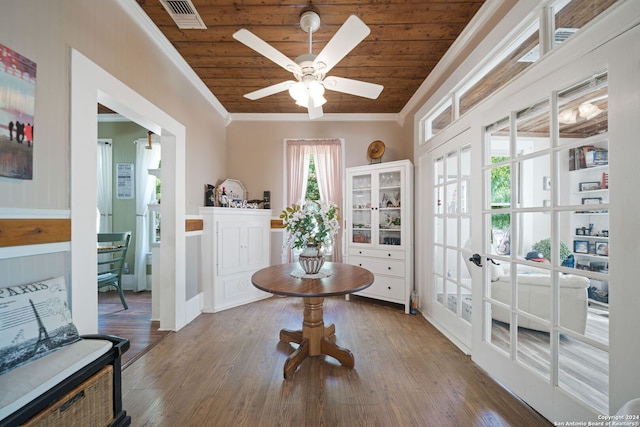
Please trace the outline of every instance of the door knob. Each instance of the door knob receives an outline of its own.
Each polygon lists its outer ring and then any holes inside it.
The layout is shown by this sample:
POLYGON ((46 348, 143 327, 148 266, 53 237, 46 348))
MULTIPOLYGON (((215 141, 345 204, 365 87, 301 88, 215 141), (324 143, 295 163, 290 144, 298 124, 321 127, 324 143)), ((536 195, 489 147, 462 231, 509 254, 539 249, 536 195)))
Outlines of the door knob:
POLYGON ((482 268, 481 257, 479 254, 475 253, 468 259, 472 262, 477 266, 482 268))

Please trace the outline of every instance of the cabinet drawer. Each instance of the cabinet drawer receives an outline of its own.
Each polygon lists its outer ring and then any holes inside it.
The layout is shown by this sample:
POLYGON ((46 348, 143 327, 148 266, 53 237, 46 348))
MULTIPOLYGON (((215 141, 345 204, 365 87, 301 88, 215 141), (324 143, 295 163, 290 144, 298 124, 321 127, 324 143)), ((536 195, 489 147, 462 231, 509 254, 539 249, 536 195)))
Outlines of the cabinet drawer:
POLYGON ((403 303, 406 297, 405 292, 406 283, 405 279, 398 278, 378 275, 376 275, 375 278, 374 283, 363 291, 356 293, 358 295, 377 297, 382 297, 380 298, 395 300, 403 303))
POLYGON ((353 248, 349 248, 349 255, 357 256, 372 257, 388 259, 398 259, 405 260, 405 251, 389 251, 381 250, 353 248))
POLYGON ((387 259, 373 258, 354 256, 349 256, 349 264, 360 266, 370 271, 376 275, 380 274, 399 277, 405 277, 405 261, 401 260, 387 259))

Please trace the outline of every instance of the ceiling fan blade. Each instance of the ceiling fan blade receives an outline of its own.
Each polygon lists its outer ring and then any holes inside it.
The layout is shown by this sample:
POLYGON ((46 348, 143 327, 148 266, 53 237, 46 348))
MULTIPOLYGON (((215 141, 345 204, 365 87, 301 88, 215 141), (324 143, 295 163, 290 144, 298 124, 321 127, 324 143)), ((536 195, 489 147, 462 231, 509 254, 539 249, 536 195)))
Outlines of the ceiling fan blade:
POLYGON ((369 27, 355 15, 351 15, 336 33, 314 60, 314 65, 318 68, 321 73, 325 74, 330 70, 352 50, 357 45, 369 35, 370 31, 369 27))
POLYGON ((233 35, 234 38, 244 44, 248 47, 259 53, 275 63, 290 72, 299 72, 300 66, 276 49, 246 29, 237 30, 233 35))
POLYGON ((255 100, 278 93, 287 90, 297 82, 291 81, 285 81, 271 86, 260 89, 250 93, 244 95, 244 97, 251 100, 255 100))
POLYGON ((372 99, 377 99, 384 87, 381 85, 356 80, 333 76, 331 76, 324 79, 323 84, 326 89, 372 99))

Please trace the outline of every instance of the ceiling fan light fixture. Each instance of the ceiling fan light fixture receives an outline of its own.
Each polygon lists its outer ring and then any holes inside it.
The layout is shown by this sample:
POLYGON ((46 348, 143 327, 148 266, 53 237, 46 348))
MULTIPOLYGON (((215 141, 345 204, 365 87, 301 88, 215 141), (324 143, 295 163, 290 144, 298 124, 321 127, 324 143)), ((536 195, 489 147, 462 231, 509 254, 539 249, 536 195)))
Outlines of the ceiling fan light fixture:
POLYGON ((589 120, 595 117, 604 111, 600 109, 600 108, 593 104, 586 102, 588 103, 584 103, 579 106, 579 110, 580 116, 585 118, 589 120))
POLYGON ((560 123, 565 124, 573 124, 577 122, 577 110, 573 109, 568 109, 561 111, 558 116, 558 119, 560 123))
POLYGON ((325 89, 323 85, 319 82, 314 80, 309 83, 309 95, 313 100, 314 106, 316 107, 324 105, 327 102, 323 95, 324 95, 325 89))
POLYGON ((289 93, 291 97, 295 100, 297 105, 307 107, 308 103, 309 94, 307 88, 305 84, 301 82, 297 82, 289 88, 289 93))

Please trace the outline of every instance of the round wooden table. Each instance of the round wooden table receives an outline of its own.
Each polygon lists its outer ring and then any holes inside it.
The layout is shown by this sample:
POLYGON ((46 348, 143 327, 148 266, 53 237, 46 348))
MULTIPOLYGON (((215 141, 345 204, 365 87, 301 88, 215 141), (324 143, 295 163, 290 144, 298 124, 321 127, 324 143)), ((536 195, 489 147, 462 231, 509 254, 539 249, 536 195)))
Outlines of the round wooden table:
POLYGON ((335 325, 331 324, 325 328, 323 318, 323 305, 324 297, 329 296, 343 295, 363 290, 373 283, 374 277, 372 273, 363 268, 347 264, 325 262, 322 271, 328 271, 331 276, 320 278, 298 278, 291 275, 292 271, 301 269, 299 263, 292 263, 272 266, 258 271, 252 275, 251 281, 256 288, 273 294, 298 297, 303 297, 304 306, 302 328, 296 331, 285 329, 280 330, 280 341, 296 343, 300 345, 287 359, 284 366, 284 379, 288 378, 293 374, 304 359, 309 356, 327 355, 337 359, 343 366, 354 368, 354 358, 352 352, 335 344, 335 325))

